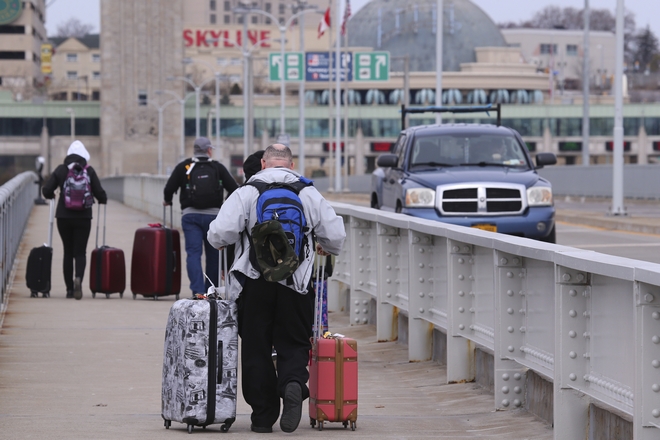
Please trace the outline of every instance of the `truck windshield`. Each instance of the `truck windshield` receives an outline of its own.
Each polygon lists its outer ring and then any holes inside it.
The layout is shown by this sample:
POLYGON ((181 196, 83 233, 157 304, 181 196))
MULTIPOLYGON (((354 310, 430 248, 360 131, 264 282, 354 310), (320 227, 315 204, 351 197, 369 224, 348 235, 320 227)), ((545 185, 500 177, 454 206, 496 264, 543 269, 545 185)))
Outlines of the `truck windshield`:
POLYGON ((457 133, 420 137, 415 139, 411 152, 410 161, 411 167, 432 166, 456 166, 475 165, 486 166, 490 165, 520 168, 529 168, 526 156, 520 144, 514 136, 491 134, 476 135, 472 133, 467 134, 457 133))

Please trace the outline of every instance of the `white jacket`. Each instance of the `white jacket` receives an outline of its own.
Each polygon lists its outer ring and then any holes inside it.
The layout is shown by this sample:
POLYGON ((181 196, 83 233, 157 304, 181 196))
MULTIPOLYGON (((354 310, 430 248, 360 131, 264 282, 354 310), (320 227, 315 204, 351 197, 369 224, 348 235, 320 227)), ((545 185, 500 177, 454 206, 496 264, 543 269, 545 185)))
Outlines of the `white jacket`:
MULTIPOLYGON (((251 231, 257 220, 256 206, 259 192, 254 186, 244 185, 233 192, 223 204, 216 218, 210 225, 206 238, 213 247, 220 248, 236 243, 236 250, 234 262, 230 270, 228 289, 231 298, 235 298, 241 293, 244 275, 256 280, 261 275, 249 262, 249 251, 244 251, 249 244, 247 232, 251 231)), ((302 294, 306 294, 313 269, 315 251, 312 247, 311 231, 315 234, 316 240, 326 252, 336 255, 340 254, 346 235, 343 220, 317 190, 312 185, 300 190, 299 196, 303 205, 307 225, 309 229, 307 243, 310 248, 304 260, 293 275, 293 285, 287 286, 302 294)), ((250 181, 295 183, 299 178, 300 174, 285 168, 267 168, 254 175, 250 181)), ((286 285, 286 279, 281 284, 286 285)))

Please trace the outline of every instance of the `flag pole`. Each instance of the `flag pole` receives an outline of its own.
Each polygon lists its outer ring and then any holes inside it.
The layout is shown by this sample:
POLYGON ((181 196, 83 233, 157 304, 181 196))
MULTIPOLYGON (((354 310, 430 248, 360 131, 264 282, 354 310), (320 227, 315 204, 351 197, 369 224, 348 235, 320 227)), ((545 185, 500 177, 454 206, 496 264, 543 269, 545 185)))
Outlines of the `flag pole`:
MULTIPOLYGON (((335 173, 336 177, 334 182, 335 186, 335 193, 341 193, 341 153, 340 149, 341 133, 341 66, 341 37, 340 32, 337 32, 335 43, 335 61, 337 66, 335 76, 335 94, 336 98, 335 121, 335 137, 336 141, 335 148, 335 173)), ((335 0, 336 11, 335 15, 337 24, 341 22, 340 4, 340 0, 335 0)))
MULTIPOLYGON (((328 133, 329 143, 328 159, 329 163, 329 191, 333 192, 335 187, 334 182, 335 175, 334 168, 337 164, 333 164, 333 157, 337 157, 333 153, 333 143, 332 139, 333 129, 333 121, 332 114, 333 110, 332 89, 332 77, 333 73, 332 52, 332 26, 328 26, 328 33, 329 47, 328 58, 329 66, 328 87, 329 129, 328 133)), ((332 4, 332 0, 330 0, 329 5, 332 4)), ((330 6, 327 8, 330 9, 330 6)))
MULTIPOLYGON (((349 167, 349 161, 348 142, 349 136, 348 113, 349 106, 348 95, 349 88, 348 77, 349 73, 347 69, 344 85, 344 159, 344 169, 343 192, 349 192, 350 190, 348 183, 349 167)), ((346 22, 348 18, 346 11, 344 14, 344 22, 342 28, 344 31, 344 52, 348 54, 348 31, 346 22)), ((346 8, 349 8, 349 0, 346 3, 346 8)))

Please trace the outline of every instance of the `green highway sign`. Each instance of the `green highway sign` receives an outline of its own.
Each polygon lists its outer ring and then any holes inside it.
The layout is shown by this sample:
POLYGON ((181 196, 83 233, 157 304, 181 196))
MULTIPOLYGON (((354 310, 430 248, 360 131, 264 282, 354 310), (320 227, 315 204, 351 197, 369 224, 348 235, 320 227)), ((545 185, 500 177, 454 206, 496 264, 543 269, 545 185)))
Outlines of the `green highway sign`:
POLYGON ((356 81, 385 81, 389 80, 389 64, 390 56, 389 52, 355 52, 353 61, 354 71, 353 79, 356 81))
MULTIPOLYGON (((304 60, 302 52, 286 52, 284 55, 284 81, 302 81, 304 78, 305 68, 303 60, 304 60)), ((280 71, 282 62, 281 55, 278 51, 277 53, 269 53, 269 81, 281 81, 280 71)))

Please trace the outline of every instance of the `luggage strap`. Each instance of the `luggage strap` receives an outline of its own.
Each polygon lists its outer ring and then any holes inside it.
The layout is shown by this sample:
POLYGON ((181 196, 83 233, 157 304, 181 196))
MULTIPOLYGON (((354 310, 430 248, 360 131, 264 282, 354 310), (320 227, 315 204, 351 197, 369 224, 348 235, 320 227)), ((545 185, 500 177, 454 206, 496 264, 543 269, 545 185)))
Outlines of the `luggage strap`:
MULTIPOLYGON (((217 383, 222 381, 222 363, 218 358, 218 351, 219 345, 217 335, 217 331, 218 309, 216 299, 208 299, 210 307, 209 334, 208 373, 207 406, 207 416, 203 426, 211 425, 215 421, 216 403, 216 391, 217 383)), ((222 349, 220 346, 220 352, 222 355, 222 349)))

